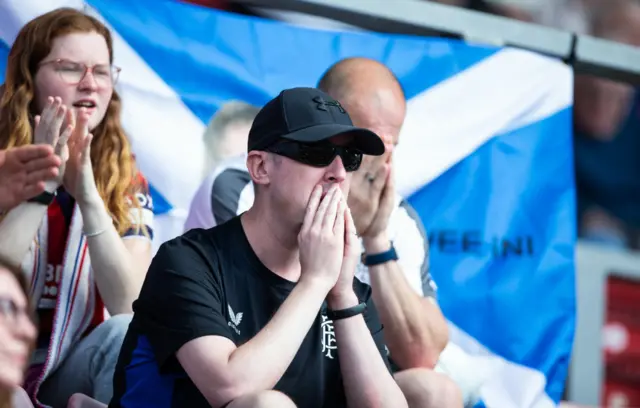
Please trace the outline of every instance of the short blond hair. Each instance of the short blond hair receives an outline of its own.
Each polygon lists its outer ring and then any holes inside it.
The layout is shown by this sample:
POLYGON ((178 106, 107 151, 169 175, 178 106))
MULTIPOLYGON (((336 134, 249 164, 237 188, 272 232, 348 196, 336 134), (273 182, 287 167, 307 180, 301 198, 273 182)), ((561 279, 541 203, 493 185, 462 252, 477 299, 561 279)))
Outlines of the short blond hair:
POLYGON ((246 124, 251 125, 260 109, 255 106, 242 101, 233 100, 223 104, 211 118, 203 135, 203 140, 205 147, 205 156, 204 177, 208 176, 215 164, 223 158, 220 156, 219 147, 224 140, 226 129, 230 126, 236 124, 246 124))

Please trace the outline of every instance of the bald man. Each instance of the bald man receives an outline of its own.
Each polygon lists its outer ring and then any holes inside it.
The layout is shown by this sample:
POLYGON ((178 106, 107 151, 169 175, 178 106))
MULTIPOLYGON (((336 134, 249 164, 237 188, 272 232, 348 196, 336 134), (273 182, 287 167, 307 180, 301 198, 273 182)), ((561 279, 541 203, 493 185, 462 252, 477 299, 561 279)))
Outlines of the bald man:
MULTIPOLYGON (((428 242, 423 226, 414 209, 395 192, 392 170, 393 150, 397 143, 406 112, 405 96, 397 79, 384 65, 372 60, 361 58, 352 58, 340 61, 329 69, 320 80, 318 87, 342 104, 352 118, 354 125, 372 130, 382 138, 386 147, 385 154, 374 158, 365 156, 360 167, 352 176, 348 201, 361 242, 363 257, 356 273, 358 279, 371 285, 375 304, 384 328, 384 336, 397 380, 411 407, 459 407, 463 406, 459 388, 448 377, 433 370, 448 341, 447 324, 435 300, 436 288, 429 273, 428 242)), ((191 223, 184 229, 209 228, 223 223, 250 208, 254 199, 253 185, 246 168, 246 154, 221 163, 204 182, 195 196, 188 219, 199 220, 198 226, 191 223)))
POLYGON ((336 63, 321 78, 318 87, 342 103, 356 125, 371 130, 385 141, 386 151, 382 157, 364 157, 361 167, 353 174, 348 200, 362 244, 364 257, 357 274, 359 279, 371 285, 375 303, 385 330, 385 339, 395 371, 395 376, 412 407, 437 406, 463 406, 459 390, 448 378, 432 371, 448 341, 448 330, 446 322, 436 302, 436 287, 430 276, 428 240, 422 223, 414 209, 400 197, 395 189, 392 168, 393 150, 397 144, 406 113, 406 98, 399 82, 390 70, 381 63, 365 58, 349 58, 336 63))

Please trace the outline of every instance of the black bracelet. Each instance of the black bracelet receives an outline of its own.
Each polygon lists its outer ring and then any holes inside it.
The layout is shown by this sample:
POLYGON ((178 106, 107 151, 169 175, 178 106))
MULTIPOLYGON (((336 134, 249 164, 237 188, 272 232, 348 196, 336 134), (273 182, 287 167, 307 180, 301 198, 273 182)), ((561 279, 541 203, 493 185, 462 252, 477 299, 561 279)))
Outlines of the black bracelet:
POLYGON ((361 262, 366 266, 373 266, 380 265, 386 263, 390 261, 398 261, 398 257, 392 242, 390 248, 390 249, 384 252, 375 254, 369 254, 363 253, 362 255, 361 262))
POLYGON ((355 306, 349 308, 337 310, 333 310, 327 309, 327 316, 330 320, 334 321, 344 319, 358 315, 364 313, 366 309, 366 303, 363 302, 355 306))

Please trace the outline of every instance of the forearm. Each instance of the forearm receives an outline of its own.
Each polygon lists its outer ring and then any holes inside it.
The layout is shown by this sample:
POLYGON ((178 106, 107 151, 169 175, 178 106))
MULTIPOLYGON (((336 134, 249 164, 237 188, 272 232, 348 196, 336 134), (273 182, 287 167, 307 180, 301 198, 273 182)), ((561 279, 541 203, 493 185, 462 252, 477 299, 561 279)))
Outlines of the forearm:
MULTIPOLYGON (((338 320, 333 322, 344 388, 348 406, 353 408, 358 407, 406 407, 407 403, 401 391, 389 371, 378 349, 361 313, 360 315, 338 320)), ((352 307, 358 304, 358 299, 355 294, 351 294, 345 298, 329 302, 329 308, 336 310, 352 307)))
POLYGON ((24 202, 19 205, 8 212, 0 223, 0 260, 15 268, 19 268, 28 252, 36 236, 39 227, 47 213, 47 206, 42 204, 36 203, 24 202))
POLYGON ((144 274, 137 270, 137 265, 114 226, 113 222, 106 209, 102 200, 98 197, 90 202, 79 205, 82 214, 85 233, 91 235, 100 231, 98 235, 87 237, 89 252, 91 259, 91 263, 97 287, 108 311, 112 315, 132 312, 132 303, 138 297, 143 281, 144 274))
MULTIPOLYGON (((438 306, 428 298, 423 298, 412 288, 400 266, 397 261, 390 261, 383 264, 369 267, 369 271, 373 298, 379 313, 380 319, 385 329, 385 340, 395 363, 403 369, 423 367, 428 368, 433 368, 437 362, 440 353, 444 348, 448 340, 448 329, 444 318, 438 306)), ((390 247, 387 240, 387 248, 378 247, 366 252, 371 253, 382 252, 390 247)))
POLYGON ((283 375, 295 356, 316 318, 328 291, 321 286, 299 282, 266 326, 259 333, 246 343, 235 350, 230 356, 227 368, 232 383, 240 389, 236 391, 237 396, 246 395, 259 391, 272 389, 283 375))

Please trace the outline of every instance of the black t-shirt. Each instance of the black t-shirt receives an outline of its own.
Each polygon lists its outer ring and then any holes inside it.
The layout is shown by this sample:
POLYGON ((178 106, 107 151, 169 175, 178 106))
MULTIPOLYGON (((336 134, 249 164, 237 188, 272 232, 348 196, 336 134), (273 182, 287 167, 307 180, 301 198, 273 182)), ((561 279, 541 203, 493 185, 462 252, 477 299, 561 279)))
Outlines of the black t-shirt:
MULTIPOLYGON (((114 378, 114 395, 109 408, 153 407, 157 408, 210 407, 204 397, 183 370, 176 357, 176 353, 185 343, 202 336, 215 335, 230 338, 238 347, 255 336, 268 322, 296 285, 276 275, 262 264, 248 242, 238 216, 226 223, 208 230, 195 229, 162 245, 152 262, 139 297, 133 304, 134 316, 122 347, 114 378)), ((332 322, 326 318, 326 305, 321 308, 294 359, 274 389, 289 395, 300 408, 330 407, 335 408, 346 406, 335 337, 332 322)), ((371 298, 371 287, 355 279, 354 284, 355 294, 368 305, 364 318, 384 360, 388 366, 381 324, 371 298)))

